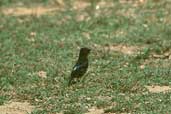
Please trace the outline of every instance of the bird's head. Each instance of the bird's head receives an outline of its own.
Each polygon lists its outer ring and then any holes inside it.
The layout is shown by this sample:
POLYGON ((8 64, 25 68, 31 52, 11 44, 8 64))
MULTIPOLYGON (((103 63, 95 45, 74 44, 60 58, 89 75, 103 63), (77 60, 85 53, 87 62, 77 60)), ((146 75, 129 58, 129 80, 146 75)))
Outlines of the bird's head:
POLYGON ((85 48, 81 48, 80 51, 81 52, 89 53, 91 50, 91 49, 84 47, 85 48))
POLYGON ((83 56, 87 57, 91 50, 91 49, 84 47, 85 48, 81 48, 80 51, 80 56, 85 57, 83 56))

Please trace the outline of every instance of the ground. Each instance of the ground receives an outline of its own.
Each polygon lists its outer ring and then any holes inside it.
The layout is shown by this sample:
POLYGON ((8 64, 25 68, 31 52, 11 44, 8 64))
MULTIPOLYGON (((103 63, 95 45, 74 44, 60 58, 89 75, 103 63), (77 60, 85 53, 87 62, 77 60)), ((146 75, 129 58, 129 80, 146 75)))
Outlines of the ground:
POLYGON ((34 114, 104 114, 102 113, 113 114, 144 113, 167 114, 171 112, 171 59, 171 19, 171 2, 168 0, 120 0, 116 1, 106 0, 70 0, 66 1, 62 0, 40 0, 36 1, 16 0, 12 1, 8 0, 6 1, 0 1, 0 63, 0 114, 4 113, 17 114, 25 114, 29 113, 34 114), (82 80, 69 88, 67 85, 71 70, 78 57, 80 47, 88 47, 92 49, 89 59, 90 66, 86 75, 81 79, 82 80))

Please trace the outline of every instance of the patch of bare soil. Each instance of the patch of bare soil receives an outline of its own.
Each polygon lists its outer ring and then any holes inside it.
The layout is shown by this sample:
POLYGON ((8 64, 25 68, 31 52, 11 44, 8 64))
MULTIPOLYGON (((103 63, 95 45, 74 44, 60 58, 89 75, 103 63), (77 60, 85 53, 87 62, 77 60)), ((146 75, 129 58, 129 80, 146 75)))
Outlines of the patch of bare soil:
POLYGON ((167 86, 155 86, 151 85, 153 86, 146 86, 146 88, 147 88, 149 92, 153 93, 157 93, 164 92, 164 93, 170 91, 171 91, 171 87, 167 86))
POLYGON ((134 4, 132 5, 137 6, 143 4, 147 2, 147 0, 119 0, 120 3, 125 4, 134 4))
POLYGON ((3 8, 2 11, 3 14, 8 15, 18 16, 27 15, 33 15, 40 16, 44 14, 45 14, 59 10, 59 8, 51 7, 53 8, 47 7, 37 6, 39 7, 35 7, 29 8, 23 7, 9 8, 3 8))
POLYGON ((47 78, 47 72, 43 71, 40 71, 37 73, 40 78, 47 78))
POLYGON ((72 5, 73 9, 78 10, 83 10, 91 5, 91 3, 86 1, 80 0, 75 0, 72 5))
MULTIPOLYGON (((115 113, 110 113, 112 112, 106 113, 104 113, 104 109, 98 109, 97 107, 93 107, 89 109, 87 113, 84 114, 117 114, 115 113)), ((126 113, 119 113, 122 114, 128 114, 126 113)))
POLYGON ((102 48, 109 51, 113 51, 120 52, 124 54, 130 55, 135 54, 141 49, 144 47, 135 46, 131 46, 120 44, 118 45, 107 45, 103 47, 99 46, 100 45, 96 45, 94 46, 98 48, 98 49, 102 48))
POLYGON ((148 66, 146 65, 157 68, 160 66, 160 68, 166 68, 166 69, 171 67, 171 62, 170 64, 171 56, 171 51, 170 50, 168 51, 160 54, 154 53, 156 52, 152 52, 149 54, 149 58, 144 61, 140 67, 142 67, 143 70, 143 67, 148 66))
POLYGON ((104 112, 104 110, 103 109, 99 109, 95 107, 93 107, 89 109, 87 113, 84 114, 103 114, 104 112))
POLYGON ((151 56, 152 58, 161 59, 171 59, 171 51, 170 50, 161 54, 152 53, 151 56))
POLYGON ((0 114, 27 114, 32 112, 34 108, 34 106, 31 106, 29 103, 25 102, 11 102, 2 106, 0 106, 0 114))

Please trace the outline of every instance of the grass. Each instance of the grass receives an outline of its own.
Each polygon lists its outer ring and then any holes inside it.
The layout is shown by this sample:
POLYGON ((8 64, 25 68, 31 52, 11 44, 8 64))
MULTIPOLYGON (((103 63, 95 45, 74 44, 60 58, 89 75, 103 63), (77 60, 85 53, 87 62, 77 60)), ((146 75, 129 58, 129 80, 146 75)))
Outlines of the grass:
MULTIPOLYGON (((132 4, 135 2, 129 3, 121 3, 118 1, 113 1, 114 6, 109 8, 105 7, 97 11, 95 7, 98 2, 94 2, 92 6, 88 7, 82 11, 68 9, 56 12, 52 15, 44 15, 37 17, 33 15, 29 16, 11 16, 0 13, 0 41, 0 103, 1 105, 8 101, 12 100, 27 101, 36 106, 40 107, 39 109, 35 109, 31 114, 40 114, 55 113, 63 111, 66 114, 79 114, 87 112, 88 109, 94 106, 101 108, 105 108, 105 112, 122 113, 139 113, 158 114, 171 112, 171 96, 170 92, 166 93, 149 93, 145 87, 145 85, 171 85, 171 76, 170 69, 171 63, 168 58, 154 58, 152 55, 156 53, 163 56, 165 52, 170 52, 171 40, 171 35, 170 28, 171 24, 170 17, 170 1, 162 1, 156 2, 150 0, 143 4, 139 3, 137 7, 132 4), (88 73, 82 81, 76 84, 71 87, 67 87, 68 78, 70 74, 71 69, 77 58, 80 47, 90 47, 92 51, 89 57, 90 61, 90 65, 88 73), (117 44, 137 46, 142 46, 146 48, 142 48, 136 55, 126 55, 120 52, 112 51, 106 52, 103 46, 117 44), (76 19, 77 15, 81 15, 84 11, 89 15, 89 20, 77 21, 76 19), (36 73, 40 71, 45 71, 47 74, 47 78, 41 78, 36 73), (98 96, 110 97, 112 99, 103 99, 98 96), (146 62, 144 70, 139 67, 146 62), (115 103, 117 104, 111 108, 107 108, 113 104, 111 103, 115 103), (100 46, 99 48, 95 48, 96 45, 100 46)), ((7 2, 0 2, 3 7, 9 7, 15 5, 18 1, 10 3, 10 0, 7 2)), ((41 0, 37 3, 32 3, 35 4, 43 3, 48 4, 51 0, 41 0)), ((21 0, 25 5, 29 1, 21 0)))

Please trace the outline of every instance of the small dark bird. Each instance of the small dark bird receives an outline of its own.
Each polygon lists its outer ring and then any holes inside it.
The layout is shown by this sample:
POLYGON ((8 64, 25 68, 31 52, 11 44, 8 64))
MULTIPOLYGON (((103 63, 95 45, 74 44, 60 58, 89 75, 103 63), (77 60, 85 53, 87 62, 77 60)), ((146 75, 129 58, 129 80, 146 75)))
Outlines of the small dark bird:
POLYGON ((68 85, 74 84, 73 83, 74 79, 79 78, 80 78, 86 73, 88 66, 88 54, 90 53, 90 49, 88 48, 81 48, 80 50, 79 57, 77 61, 72 70, 68 85))

